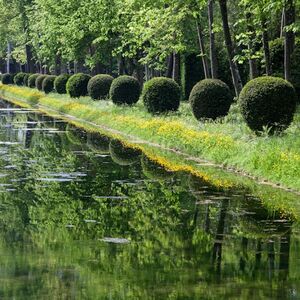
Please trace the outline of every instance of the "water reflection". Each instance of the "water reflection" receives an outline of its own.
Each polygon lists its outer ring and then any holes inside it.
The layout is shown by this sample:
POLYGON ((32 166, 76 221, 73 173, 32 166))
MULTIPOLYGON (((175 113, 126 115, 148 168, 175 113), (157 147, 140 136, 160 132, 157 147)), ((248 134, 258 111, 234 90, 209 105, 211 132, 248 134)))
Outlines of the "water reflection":
POLYGON ((165 170, 137 150, 130 149, 118 141, 96 134, 88 134, 62 122, 40 115, 33 111, 1 110, 0 115, 0 151, 1 155, 0 198, 0 258, 1 262, 0 281, 0 298, 13 299, 219 299, 299 299, 299 275, 300 245, 298 224, 286 214, 267 210, 258 199, 243 191, 222 191, 212 186, 205 181, 183 172, 176 173, 165 170))

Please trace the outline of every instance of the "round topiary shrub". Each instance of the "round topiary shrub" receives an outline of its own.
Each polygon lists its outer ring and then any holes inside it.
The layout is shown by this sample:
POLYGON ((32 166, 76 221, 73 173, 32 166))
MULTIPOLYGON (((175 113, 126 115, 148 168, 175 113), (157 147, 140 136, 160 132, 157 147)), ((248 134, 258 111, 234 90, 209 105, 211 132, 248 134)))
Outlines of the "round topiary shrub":
POLYGON ((67 74, 64 74, 57 76, 54 82, 54 87, 56 92, 60 94, 65 94, 67 93, 66 89, 66 85, 68 80, 70 77, 71 76, 67 74))
POLYGON ((88 94, 87 87, 88 83, 91 78, 91 76, 82 73, 78 73, 70 77, 68 81, 67 82, 66 88, 69 95, 73 98, 78 98, 81 96, 85 96, 88 94))
POLYGON ((189 100, 191 105, 192 110, 194 115, 197 120, 206 119, 212 119, 214 120, 220 117, 226 116, 233 101, 233 99, 229 87, 223 82, 221 80, 211 79, 205 79, 196 84, 192 90, 189 100))
POLYGON ((296 108, 296 95, 294 87, 288 82, 283 79, 275 77, 262 77, 249 81, 240 94, 239 101, 242 115, 250 128, 257 133, 261 131, 265 128, 268 128, 270 135, 276 131, 283 131, 289 126, 293 119, 296 108))
POLYGON ((119 165, 124 166, 132 165, 134 163, 138 161, 140 153, 141 152, 137 150, 126 146, 121 142, 115 139, 110 141, 109 148, 111 157, 113 161, 119 165))
POLYGON ((13 79, 12 74, 8 73, 6 73, 2 75, 2 83, 5 84, 12 84, 13 80, 12 82, 13 79))
POLYGON ((142 95, 142 98, 145 106, 148 111, 153 114, 166 112, 171 111, 177 111, 179 107, 180 103, 180 94, 181 94, 179 85, 173 80, 168 78, 162 77, 158 77, 152 79, 145 83, 142 95))
POLYGON ((36 86, 36 80, 38 76, 39 78, 40 74, 33 74, 29 76, 28 81, 28 87, 33 88, 37 87, 36 86))
POLYGON ((25 73, 24 77, 23 78, 23 84, 24 86, 28 86, 28 78, 33 74, 25 73))
POLYGON ((56 78, 56 76, 54 75, 50 75, 46 77, 45 77, 42 83, 42 90, 47 94, 53 91, 54 89, 54 82, 56 78))
POLYGON ((14 78, 14 83, 19 86, 25 85, 24 84, 24 78, 26 74, 27 73, 21 72, 19 73, 17 73, 14 78))
POLYGON ((139 84, 138 80, 131 76, 124 75, 114 79, 114 80, 110 88, 110 98, 114 104, 119 105, 132 105, 138 102, 140 96, 141 90, 140 84, 139 84))
POLYGON ((39 75, 36 79, 35 85, 38 90, 41 91, 42 91, 42 87, 43 81, 48 75, 39 75))
POLYGON ((98 100, 107 98, 109 94, 110 87, 113 81, 113 77, 109 75, 104 74, 100 74, 91 78, 88 83, 88 88, 87 86, 89 96, 94 100, 98 100))

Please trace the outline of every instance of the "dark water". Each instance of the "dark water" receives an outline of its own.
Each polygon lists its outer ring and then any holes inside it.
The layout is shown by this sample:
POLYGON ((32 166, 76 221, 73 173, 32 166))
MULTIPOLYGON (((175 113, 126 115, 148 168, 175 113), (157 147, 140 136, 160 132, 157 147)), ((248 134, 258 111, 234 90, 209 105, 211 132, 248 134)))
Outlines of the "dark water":
POLYGON ((257 199, 243 191, 223 192, 186 173, 171 173, 164 170, 136 151, 123 148, 117 141, 110 141, 103 136, 86 134, 60 121, 39 115, 35 112, 15 109, 7 110, 6 104, 2 103, 0 114, 0 283, 0 299, 300 299, 300 250, 299 227, 297 223, 278 212, 268 212, 257 199))

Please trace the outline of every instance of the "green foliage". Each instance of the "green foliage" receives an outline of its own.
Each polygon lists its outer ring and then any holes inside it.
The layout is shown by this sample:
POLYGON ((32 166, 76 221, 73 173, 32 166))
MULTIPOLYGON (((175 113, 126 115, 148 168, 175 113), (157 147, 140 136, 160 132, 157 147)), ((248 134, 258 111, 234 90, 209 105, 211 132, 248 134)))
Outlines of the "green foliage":
POLYGON ((49 75, 39 75, 36 79, 35 84, 36 88, 40 91, 42 91, 43 83, 44 79, 49 75))
POLYGON ((13 79, 12 74, 6 73, 2 75, 2 83, 5 84, 11 84, 13 83, 13 79))
POLYGON ((169 112, 170 111, 177 111, 179 107, 180 103, 180 95, 181 93, 179 85, 173 80, 168 78, 162 77, 158 77, 152 79, 145 83, 144 88, 142 93, 142 97, 144 104, 148 111, 153 114, 169 112))
POLYGON ((88 85, 87 87, 89 96, 94 100, 106 99, 108 97, 110 88, 113 81, 113 77, 109 75, 104 74, 100 74, 93 77, 89 80, 88 85))
POLYGON ((26 74, 27 73, 19 72, 21 73, 17 73, 14 78, 14 83, 19 86, 25 85, 24 84, 24 78, 26 74))
POLYGON ((132 105, 138 102, 140 96, 141 90, 140 84, 139 84, 138 80, 133 77, 125 75, 114 79, 110 89, 110 98, 113 102, 114 104, 119 105, 132 105))
POLYGON ((232 96, 228 86, 223 82, 219 80, 213 79, 205 79, 196 84, 193 89, 190 95, 189 99, 193 113, 197 120, 206 119, 212 119, 214 120, 220 117, 226 116, 233 101, 233 96, 232 96))
POLYGON ((106 154, 109 153, 109 146, 110 140, 107 136, 99 134, 100 133, 88 133, 87 140, 87 144, 89 148, 90 149, 95 152, 102 154, 106 154))
POLYGON ((91 76, 82 73, 78 73, 70 77, 68 81, 66 86, 67 92, 72 98, 78 98, 81 96, 86 96, 88 93, 87 89, 88 83, 91 78, 91 76))
POLYGON ((239 100, 242 114, 249 127, 255 132, 259 132, 268 127, 269 133, 273 133, 276 131, 282 131, 286 129, 293 120, 293 118, 296 108, 296 94, 293 86, 288 82, 280 78, 272 77, 261 77, 251 81, 245 86, 240 95, 239 100))
POLYGON ((55 78, 54 85, 55 91, 60 94, 65 94, 67 93, 66 89, 66 85, 68 80, 70 77, 70 75, 66 74, 61 74, 55 78))
POLYGON ((56 78, 56 76, 52 75, 48 75, 50 76, 45 77, 42 83, 42 90, 47 94, 53 91, 54 89, 54 82, 56 78))
POLYGON ((33 74, 29 76, 28 81, 28 87, 33 88, 37 87, 36 86, 36 79, 41 75, 39 74, 33 74))
POLYGON ((140 155, 139 151, 128 147, 118 140, 115 139, 110 141, 109 148, 111 157, 113 161, 119 165, 124 166, 132 165, 133 164, 138 161, 140 155))

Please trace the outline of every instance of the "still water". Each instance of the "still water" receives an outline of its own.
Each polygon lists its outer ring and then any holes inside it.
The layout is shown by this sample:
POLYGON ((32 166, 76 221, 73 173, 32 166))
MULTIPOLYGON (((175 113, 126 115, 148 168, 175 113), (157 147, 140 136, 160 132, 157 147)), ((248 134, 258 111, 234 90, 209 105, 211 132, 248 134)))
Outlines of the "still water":
POLYGON ((172 173, 162 169, 139 152, 124 147, 117 141, 95 134, 87 134, 59 120, 55 120, 32 111, 14 108, 2 102, 0 108, 0 299, 261 299, 300 299, 300 239, 299 224, 285 214, 266 210, 259 200, 243 191, 223 192, 186 173, 172 173))

